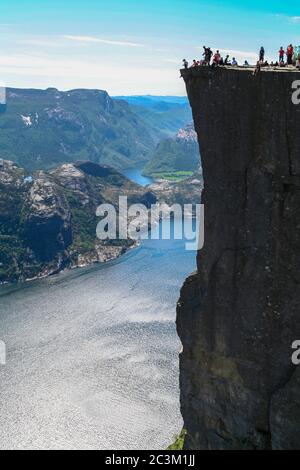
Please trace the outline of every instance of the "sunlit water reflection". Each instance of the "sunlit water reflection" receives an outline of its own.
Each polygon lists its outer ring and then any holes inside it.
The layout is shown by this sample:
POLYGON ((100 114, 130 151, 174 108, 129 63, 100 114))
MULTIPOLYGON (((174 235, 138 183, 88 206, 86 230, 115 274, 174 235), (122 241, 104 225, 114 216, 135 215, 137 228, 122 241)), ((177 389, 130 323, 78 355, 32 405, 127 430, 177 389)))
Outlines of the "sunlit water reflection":
POLYGON ((195 252, 185 251, 183 241, 143 241, 142 246, 110 264, 68 272, 47 279, 13 287, 1 287, 0 292, 0 338, 7 343, 7 366, 0 366, 0 448, 117 449, 165 449, 182 425, 179 404, 178 375, 178 353, 180 345, 175 328, 175 310, 180 288, 185 277, 195 269, 195 252))

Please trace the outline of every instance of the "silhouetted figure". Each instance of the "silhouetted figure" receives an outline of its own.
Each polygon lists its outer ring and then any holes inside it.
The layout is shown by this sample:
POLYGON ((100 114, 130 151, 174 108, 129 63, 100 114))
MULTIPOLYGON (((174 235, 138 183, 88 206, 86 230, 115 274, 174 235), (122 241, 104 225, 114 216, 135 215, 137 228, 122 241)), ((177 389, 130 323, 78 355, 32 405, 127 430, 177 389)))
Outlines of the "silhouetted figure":
POLYGON ((226 55, 226 57, 224 61, 224 65, 230 65, 230 59, 229 55, 226 55))
POLYGON ((188 61, 185 59, 183 59, 183 65, 186 70, 188 67, 188 61))
POLYGON ((203 46, 204 50, 203 57, 204 55, 204 60, 206 64, 206 65, 210 65, 211 60, 213 53, 210 47, 203 46))
POLYGON ((262 46, 260 50, 259 57, 259 61, 262 63, 264 63, 265 51, 264 47, 262 46))

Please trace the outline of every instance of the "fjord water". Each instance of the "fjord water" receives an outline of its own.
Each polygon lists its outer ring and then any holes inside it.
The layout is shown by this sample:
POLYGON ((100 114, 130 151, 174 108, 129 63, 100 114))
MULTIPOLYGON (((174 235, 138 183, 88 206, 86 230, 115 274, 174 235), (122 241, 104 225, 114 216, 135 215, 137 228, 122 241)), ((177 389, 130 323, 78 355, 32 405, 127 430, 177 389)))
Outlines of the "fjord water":
POLYGON ((146 186, 152 184, 154 180, 150 177, 145 176, 142 174, 143 168, 131 168, 133 169, 123 170, 123 174, 128 178, 134 182, 142 186, 146 186))
POLYGON ((7 365, 0 367, 0 448, 8 449, 165 449, 181 429, 182 423, 179 406, 178 367, 178 355, 180 344, 175 328, 175 311, 180 288, 185 278, 195 267, 195 252, 185 251, 183 241, 174 240, 164 241, 148 240, 115 262, 63 273, 57 276, 20 285, 0 288, 0 338, 7 344, 7 365))

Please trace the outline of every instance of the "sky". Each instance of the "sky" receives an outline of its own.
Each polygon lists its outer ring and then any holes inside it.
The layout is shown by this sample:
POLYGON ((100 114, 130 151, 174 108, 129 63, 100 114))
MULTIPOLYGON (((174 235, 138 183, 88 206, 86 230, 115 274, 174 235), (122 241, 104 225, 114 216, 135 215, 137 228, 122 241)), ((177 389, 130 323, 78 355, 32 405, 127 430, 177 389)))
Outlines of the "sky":
POLYGON ((183 57, 190 61, 201 57, 203 44, 236 57, 240 61, 256 62, 259 48, 264 45, 268 59, 276 59, 280 45, 286 47, 290 42, 300 46, 300 2, 291 0, 287 2, 275 0, 262 2, 257 0, 248 1, 157 0, 50 0, 11 0, 0 4, 0 80, 10 87, 31 88, 44 88, 53 87, 63 90, 78 88, 104 89, 111 95, 185 95, 184 85, 179 73, 183 57))

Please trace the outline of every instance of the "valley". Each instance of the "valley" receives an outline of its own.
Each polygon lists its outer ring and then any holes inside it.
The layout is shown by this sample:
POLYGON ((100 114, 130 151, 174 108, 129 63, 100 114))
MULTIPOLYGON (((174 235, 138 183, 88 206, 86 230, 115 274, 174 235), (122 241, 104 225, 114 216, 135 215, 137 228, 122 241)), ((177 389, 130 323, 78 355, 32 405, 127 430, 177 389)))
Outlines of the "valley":
POLYGON ((1 153, 0 158, 13 161, 29 171, 52 169, 61 163, 72 163, 79 160, 87 160, 121 170, 144 166, 152 157, 158 144, 162 139, 172 136, 183 126, 191 122, 191 112, 188 103, 179 104, 156 101, 153 106, 144 106, 133 104, 130 99, 113 99, 103 90, 72 90, 65 92, 52 88, 45 90, 17 89, 7 88, 7 104, 0 111, 0 143, 1 153))
POLYGON ((118 257, 138 244, 132 240, 113 240, 101 241, 96 238, 96 208, 103 203, 111 203, 117 208, 118 196, 127 195, 129 203, 141 203, 149 207, 157 202, 174 203, 200 203, 198 187, 202 185, 202 175, 199 169, 198 148, 196 133, 188 122, 191 118, 191 112, 186 98, 170 97, 125 97, 111 98, 106 92, 99 90, 73 90, 65 93, 52 88, 45 90, 7 89, 7 105, 0 115, 0 283, 22 281, 49 276, 64 270, 108 261, 118 257))

